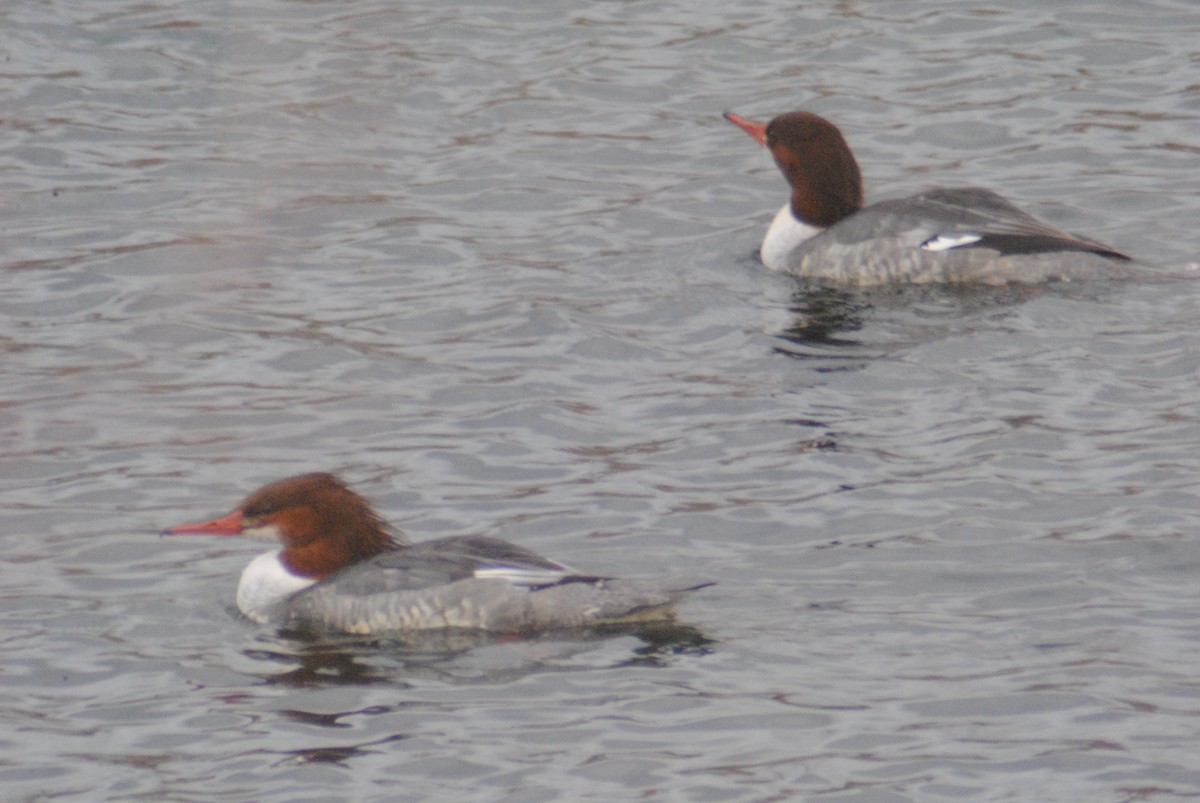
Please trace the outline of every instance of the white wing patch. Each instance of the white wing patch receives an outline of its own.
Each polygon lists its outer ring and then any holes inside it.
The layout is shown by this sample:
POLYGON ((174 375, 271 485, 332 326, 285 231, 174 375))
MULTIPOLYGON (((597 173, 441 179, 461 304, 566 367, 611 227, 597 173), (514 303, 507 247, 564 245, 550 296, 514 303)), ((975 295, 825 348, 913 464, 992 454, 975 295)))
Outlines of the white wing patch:
POLYGON ((474 570, 473 575, 477 578, 483 579, 494 578, 503 579, 517 586, 529 587, 556 583, 572 573, 567 570, 557 570, 546 568, 505 566, 501 565, 489 565, 480 567, 474 570))
POLYGON ((940 234, 928 239, 921 244, 921 249, 929 251, 946 251, 976 243, 982 239, 982 235, 974 233, 956 233, 954 234, 940 234))

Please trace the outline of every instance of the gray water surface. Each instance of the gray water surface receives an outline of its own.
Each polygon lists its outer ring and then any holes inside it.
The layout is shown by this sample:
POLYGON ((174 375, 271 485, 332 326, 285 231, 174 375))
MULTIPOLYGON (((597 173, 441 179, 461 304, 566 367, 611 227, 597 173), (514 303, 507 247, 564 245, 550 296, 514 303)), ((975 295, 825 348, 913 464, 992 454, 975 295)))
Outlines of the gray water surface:
POLYGON ((754 252, 786 189, 769 157, 719 115, 727 108, 757 118, 804 106, 842 125, 876 199, 935 185, 988 185, 1050 221, 1168 266, 1197 262, 1200 15, 1191 1, 968 4, 963 2, 688 3, 48 2, 0 8, 0 349, 3 353, 0 576, 0 796, 5 800, 507 800, 1166 801, 1200 797, 1200 509, 1200 284, 1190 281, 1001 292, 935 291, 860 294, 810 290, 760 267, 754 252), (262 482, 313 469, 339 471, 412 539, 487 532, 595 573, 718 582, 683 603, 680 627, 511 640, 318 638, 253 626, 232 608, 237 572, 263 546, 238 540, 157 538, 163 526, 224 512, 262 482))

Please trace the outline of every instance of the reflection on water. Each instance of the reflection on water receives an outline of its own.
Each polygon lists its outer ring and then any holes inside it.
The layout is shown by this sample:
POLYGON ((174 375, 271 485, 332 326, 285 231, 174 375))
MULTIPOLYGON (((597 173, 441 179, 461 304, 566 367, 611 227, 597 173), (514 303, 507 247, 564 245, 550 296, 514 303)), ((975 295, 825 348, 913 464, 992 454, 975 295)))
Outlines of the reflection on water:
POLYGON ((560 669, 565 656, 587 651, 596 642, 626 636, 640 642, 631 647, 632 656, 616 661, 615 666, 666 667, 675 657, 709 655, 716 642, 691 625, 671 621, 619 624, 547 632, 533 636, 509 636, 470 630, 432 630, 378 637, 355 636, 307 629, 290 629, 279 633, 281 641, 271 649, 247 649, 244 654, 255 661, 286 666, 286 671, 262 674, 267 683, 300 688, 384 683, 403 687, 406 677, 437 677, 447 680, 493 683, 513 680, 525 674, 560 669), (456 662, 464 654, 490 647, 504 651, 502 666, 456 662), (282 646, 294 643, 294 648, 286 651, 282 646))
POLYGON ((779 333, 779 337, 799 345, 830 346, 857 346, 862 344, 857 341, 837 336, 857 331, 862 328, 866 316, 873 307, 866 293, 852 290, 820 285, 806 285, 795 291, 788 309, 795 316, 791 325, 779 333))
MULTIPOLYGON (((393 734, 379 739, 347 745, 299 748, 292 750, 261 750, 256 752, 266 756, 279 757, 278 763, 292 762, 299 765, 312 764, 328 764, 349 767, 353 760, 384 752, 386 746, 411 738, 404 734, 393 734)), ((280 712, 294 721, 308 725, 314 724, 312 719, 303 715, 291 716, 299 712, 280 712)), ((373 712, 351 712, 356 714, 373 712)))
MULTIPOLYGON (((779 333, 780 338, 801 346, 861 347, 886 345, 844 336, 864 329, 868 322, 911 334, 927 336, 941 324, 944 328, 939 336, 945 336, 976 316, 1005 311, 1011 307, 1050 292, 1069 293, 1076 297, 1096 297, 1108 291, 1103 283, 1093 286, 1071 285, 1069 291, 1050 285, 1036 286, 1017 284, 997 287, 953 284, 943 285, 901 285, 859 288, 842 287, 796 279, 798 286, 792 294, 789 309, 793 316, 791 324, 779 333)), ((908 342, 886 343, 889 349, 912 344, 908 342)), ((804 356, 796 352, 780 349, 791 356, 804 356)))

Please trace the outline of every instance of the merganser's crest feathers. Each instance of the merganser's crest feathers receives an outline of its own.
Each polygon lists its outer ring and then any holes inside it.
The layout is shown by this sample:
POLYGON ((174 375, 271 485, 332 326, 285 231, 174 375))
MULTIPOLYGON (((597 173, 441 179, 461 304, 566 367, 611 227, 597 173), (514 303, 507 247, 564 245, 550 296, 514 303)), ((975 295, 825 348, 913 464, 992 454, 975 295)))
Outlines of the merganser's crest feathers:
POLYGON ((724 116, 768 149, 793 190, 789 202, 773 220, 759 254, 768 268, 807 277, 851 284, 950 282, 990 284, 1097 279, 1150 279, 1173 275, 1152 266, 1136 263, 1128 256, 1101 243, 1063 231, 1020 210, 992 191, 979 188, 934 189, 909 197, 864 206, 861 175, 856 160, 837 126, 812 113, 798 111, 781 115, 764 125, 727 112, 724 116))
POLYGON ((250 495, 237 510, 219 519, 171 528, 170 534, 258 535, 276 538, 284 548, 257 557, 244 569, 237 591, 238 609, 257 622, 323 625, 354 633, 451 628, 514 632, 672 618, 674 601, 697 586, 676 590, 662 590, 616 579, 581 574, 527 550, 496 539, 472 536, 454 537, 408 545, 389 536, 384 523, 361 497, 331 474, 309 474, 274 482, 250 495))

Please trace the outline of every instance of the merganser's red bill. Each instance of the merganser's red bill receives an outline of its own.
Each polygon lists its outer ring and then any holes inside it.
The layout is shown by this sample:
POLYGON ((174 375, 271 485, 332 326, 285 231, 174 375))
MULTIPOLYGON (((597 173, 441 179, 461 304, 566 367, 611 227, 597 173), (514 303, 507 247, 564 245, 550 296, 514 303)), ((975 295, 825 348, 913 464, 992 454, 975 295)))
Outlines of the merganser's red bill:
POLYGON ((723 116, 727 120, 743 129, 761 145, 765 147, 765 143, 767 125, 755 122, 742 117, 732 112, 725 112, 723 116))
POLYGON ((164 534, 174 535, 193 534, 226 535, 240 535, 243 530, 243 514, 241 510, 235 510, 228 515, 204 522, 177 525, 164 531, 164 534))

